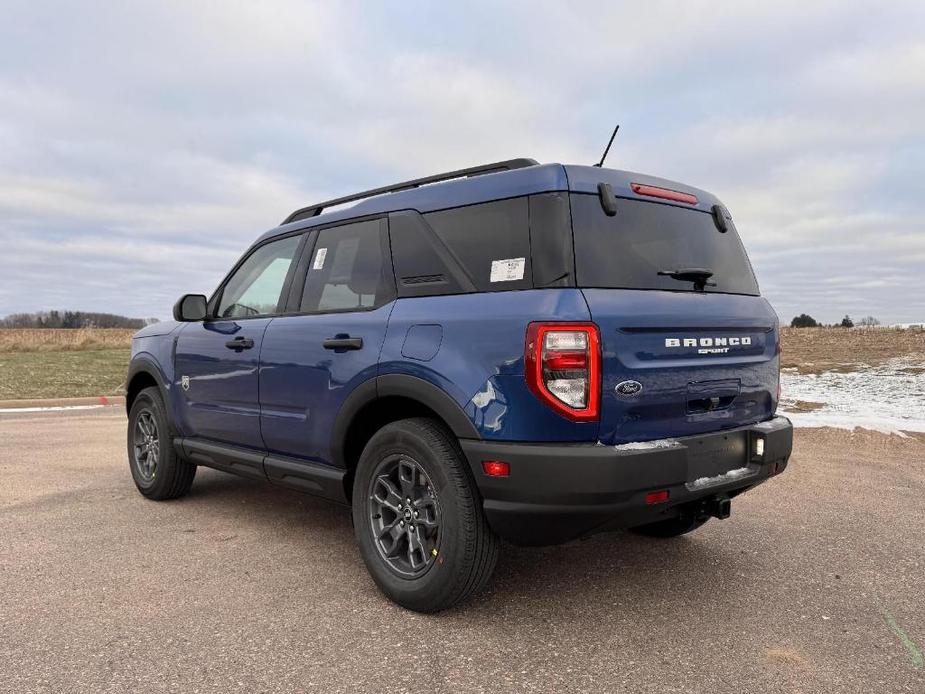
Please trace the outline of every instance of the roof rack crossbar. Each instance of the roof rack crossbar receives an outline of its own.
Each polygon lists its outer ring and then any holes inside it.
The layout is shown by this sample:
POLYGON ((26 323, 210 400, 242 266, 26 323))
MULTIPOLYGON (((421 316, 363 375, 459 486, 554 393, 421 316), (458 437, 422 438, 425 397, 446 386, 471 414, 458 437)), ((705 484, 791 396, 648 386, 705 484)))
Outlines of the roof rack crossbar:
POLYGON ((289 215, 281 224, 286 224, 303 219, 318 216, 327 208, 383 194, 404 191, 424 185, 461 178, 506 171, 538 165, 536 160, 528 158, 518 158, 424 177, 366 191, 330 200, 298 209, 289 215))

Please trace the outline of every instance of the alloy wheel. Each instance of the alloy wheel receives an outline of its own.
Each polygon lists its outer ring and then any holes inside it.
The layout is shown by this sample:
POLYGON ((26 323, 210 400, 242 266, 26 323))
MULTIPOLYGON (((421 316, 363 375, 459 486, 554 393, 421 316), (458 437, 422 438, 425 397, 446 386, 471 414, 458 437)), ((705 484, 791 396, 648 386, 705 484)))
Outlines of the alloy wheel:
POLYGON ((152 412, 146 408, 138 413, 135 424, 133 441, 134 461, 135 467, 142 479, 146 482, 152 481, 156 477, 159 454, 159 435, 157 423, 152 412))
POLYGON ((381 461, 372 478, 368 495, 369 521, 375 544, 381 556, 392 570, 405 578, 417 578, 431 568, 439 553, 440 508, 432 482, 420 464, 406 454, 391 455, 381 461))

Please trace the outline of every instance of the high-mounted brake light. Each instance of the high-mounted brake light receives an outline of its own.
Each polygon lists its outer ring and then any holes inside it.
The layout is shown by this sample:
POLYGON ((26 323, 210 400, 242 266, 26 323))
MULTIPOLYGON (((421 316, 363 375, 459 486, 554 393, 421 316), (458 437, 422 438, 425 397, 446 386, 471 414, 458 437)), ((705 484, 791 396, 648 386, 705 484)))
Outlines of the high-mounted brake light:
POLYGON ((599 418, 601 371, 600 339, 597 326, 592 323, 535 323, 529 324, 526 335, 525 362, 527 384, 540 399, 560 414, 573 421, 591 421, 599 418))
POLYGON ((631 183, 631 189, 638 195, 653 197, 694 205, 698 204, 698 199, 695 195, 658 187, 637 183, 631 183))

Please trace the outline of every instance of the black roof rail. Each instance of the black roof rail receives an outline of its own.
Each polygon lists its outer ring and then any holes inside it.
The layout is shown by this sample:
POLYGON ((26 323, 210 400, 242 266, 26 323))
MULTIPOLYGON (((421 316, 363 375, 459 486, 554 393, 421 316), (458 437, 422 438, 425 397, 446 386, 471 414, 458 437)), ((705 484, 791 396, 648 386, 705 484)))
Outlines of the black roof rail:
POLYGON ((523 168, 538 165, 536 160, 529 158, 518 158, 424 177, 366 191, 330 200, 298 209, 289 215, 281 224, 287 224, 298 220, 320 215, 327 208, 387 193, 392 193, 411 189, 424 185, 449 180, 523 168))

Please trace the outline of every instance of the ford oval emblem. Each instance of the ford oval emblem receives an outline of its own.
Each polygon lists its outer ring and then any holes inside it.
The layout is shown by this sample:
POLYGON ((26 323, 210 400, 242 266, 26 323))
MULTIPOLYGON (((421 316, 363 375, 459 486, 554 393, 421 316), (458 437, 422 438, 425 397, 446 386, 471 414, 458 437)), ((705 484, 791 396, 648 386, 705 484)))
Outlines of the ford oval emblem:
POLYGON ((634 380, 627 380, 616 385, 615 389, 618 394, 629 397, 637 395, 642 389, 642 384, 634 380))

